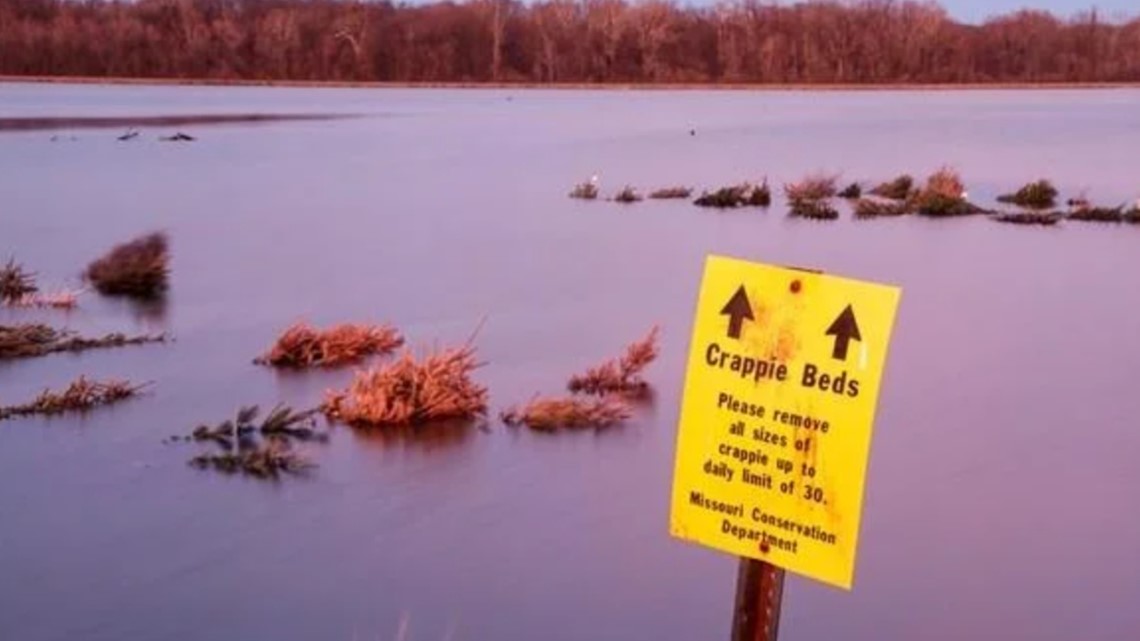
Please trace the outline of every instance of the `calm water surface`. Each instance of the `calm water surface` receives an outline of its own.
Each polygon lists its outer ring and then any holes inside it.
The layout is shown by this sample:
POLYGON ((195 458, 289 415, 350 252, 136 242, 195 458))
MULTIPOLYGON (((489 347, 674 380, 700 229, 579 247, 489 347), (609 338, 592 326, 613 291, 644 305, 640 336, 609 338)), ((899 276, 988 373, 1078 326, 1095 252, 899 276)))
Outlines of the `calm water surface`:
POLYGON ((135 143, 117 143, 115 131, 25 132, 0 135, 0 257, 16 254, 48 285, 73 285, 82 266, 117 241, 154 229, 168 229, 173 243, 172 296, 165 307, 144 309, 87 296, 73 314, 0 311, 0 322, 45 319, 85 332, 167 330, 175 344, 0 364, 0 402, 12 403, 83 374, 156 381, 150 396, 84 417, 0 423, 0 640, 393 640, 403 624, 407 639, 537 640, 727 639, 736 561, 668 538, 667 522, 676 416, 691 317, 704 255, 713 252, 897 284, 904 290, 873 442, 855 590, 850 594, 790 577, 782 629, 784 639, 941 639, 1134 640, 1140 635, 1140 437, 1136 366, 1140 361, 1140 229, 1070 224, 1052 230, 1002 226, 983 219, 812 222, 785 219, 782 202, 768 212, 710 213, 683 203, 582 203, 564 197, 572 184, 597 172, 604 187, 723 184, 768 176, 775 185, 819 169, 868 180, 956 165, 979 202, 1040 175, 1112 205, 1139 196, 1140 91, 791 93, 335 90, 0 85, 0 117, 271 113, 352 113, 344 120, 184 128, 200 140, 184 145, 157 143, 164 129, 147 129, 135 143), (662 357, 650 372, 657 398, 621 430, 551 436, 509 431, 492 420, 486 430, 438 431, 420 439, 364 437, 342 429, 313 453, 320 467, 310 479, 273 485, 200 473, 185 465, 198 448, 162 443, 167 436, 228 417, 242 403, 313 405, 351 372, 278 375, 249 363, 291 321, 389 320, 419 346, 460 342, 486 317, 477 340, 494 409, 561 389, 568 375, 612 354, 655 322, 664 328, 662 357))

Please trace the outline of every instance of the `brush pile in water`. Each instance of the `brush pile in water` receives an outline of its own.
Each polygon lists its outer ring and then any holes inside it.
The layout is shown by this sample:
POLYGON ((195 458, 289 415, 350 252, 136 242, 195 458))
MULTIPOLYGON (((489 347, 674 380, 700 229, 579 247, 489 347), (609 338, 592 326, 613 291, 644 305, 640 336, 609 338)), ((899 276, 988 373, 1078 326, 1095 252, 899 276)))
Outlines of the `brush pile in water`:
POLYGON ((512 408, 503 412, 500 417, 507 426, 524 425, 532 429, 543 431, 554 431, 560 429, 606 428, 621 422, 630 417, 630 408, 627 402, 620 398, 610 396, 599 398, 572 397, 568 398, 538 398, 519 408, 512 408))
POLYGON ((1062 214, 1058 212, 1004 212, 993 217, 994 221, 1006 223, 1024 225, 1052 226, 1057 224, 1061 220, 1062 214))
POLYGON ((739 185, 723 187, 711 192, 704 192, 693 203, 698 206, 717 208, 721 209, 734 208, 745 206, 768 207, 771 203, 771 192, 766 180, 757 186, 749 183, 743 183, 739 185))
POLYGON ((569 195, 572 198, 578 199, 593 200, 597 198, 599 191, 595 181, 591 180, 586 182, 580 183, 573 188, 569 195))
POLYGON ((395 328, 387 325, 341 324, 322 330, 302 322, 292 325, 279 337, 270 351, 255 360, 257 364, 291 368, 320 367, 330 367, 359 361, 371 355, 387 354, 404 344, 404 339, 395 328))
POLYGON ((905 201, 899 201, 877 197, 868 197, 855 200, 854 214, 857 219, 865 219, 883 217, 892 217, 905 215, 911 213, 911 205, 905 201))
POLYGON ((241 407, 234 420, 225 421, 213 427, 204 425, 198 427, 186 438, 173 437, 175 441, 180 440, 214 443, 223 449, 222 453, 198 455, 189 464, 200 469, 212 469, 228 474, 240 473, 261 479, 277 479, 284 473, 296 474, 306 471, 313 466, 308 459, 293 449, 293 442, 327 441, 327 434, 316 430, 314 416, 320 411, 315 409, 298 412, 287 406, 278 405, 258 424, 259 406, 241 407))
POLYGON ((164 233, 154 233, 114 247, 107 255, 91 263, 85 272, 85 276, 99 292, 108 295, 120 295, 146 299, 159 297, 166 291, 169 271, 168 241, 164 233))
POLYGON ((649 194, 649 199, 688 199, 692 193, 692 189, 685 187, 671 187, 655 190, 649 194))
POLYGON ((643 395, 648 389, 648 384, 642 379, 641 375, 645 368, 656 359, 658 352, 658 340, 659 330, 654 326, 645 337, 629 345, 624 353, 620 358, 608 361, 597 367, 589 369, 584 375, 573 376, 567 385, 571 392, 598 395, 613 393, 632 395, 643 395))
POLYGON ((1058 191, 1050 181, 1043 179, 1023 185, 1017 192, 1010 194, 1003 194, 996 198, 1000 202, 1033 209, 1048 209, 1054 206, 1058 191))
POLYGON ((880 184, 871 190, 870 194, 876 196, 892 200, 903 201, 910 199, 915 194, 914 183, 914 177, 905 174, 897 177, 891 181, 880 184))
POLYGON ((619 203, 624 203, 626 204, 638 202, 642 200, 642 196, 631 186, 626 186, 616 194, 613 200, 619 203))
POLYGON ((839 197, 846 200, 856 200, 862 197, 863 192, 862 187, 859 183, 852 183, 837 193, 839 197))
POLYGON ((1123 207, 1110 208, 1104 207, 1092 206, 1087 204, 1073 208, 1068 217, 1072 220, 1088 222, 1098 222, 1119 223, 1125 221, 1125 212, 1123 207))
POLYGON ((112 333, 99 338, 86 338, 64 330, 58 330, 44 324, 21 324, 13 326, 0 325, 0 360, 20 358, 36 357, 59 352, 79 352, 91 349, 117 347, 167 341, 165 334, 153 335, 129 336, 119 333, 112 333))
POLYGON ((831 205, 830 200, 837 194, 836 177, 817 174, 805 178, 799 182, 784 184, 784 191, 790 207, 791 216, 823 220, 833 220, 839 217, 838 211, 831 205))
POLYGON ((13 259, 9 259, 5 265, 0 268, 0 302, 7 304, 34 294, 38 291, 35 281, 35 274, 27 271, 13 259))
POLYGON ((432 352, 418 359, 408 350, 398 360, 373 369, 357 372, 349 387, 344 392, 330 392, 321 408, 330 420, 337 420, 361 428, 416 425, 441 421, 473 419, 486 414, 488 393, 486 388, 474 382, 470 375, 480 365, 475 359, 475 349, 469 345, 432 352))
POLYGON ((950 217, 986 213, 984 210, 966 200, 966 191, 960 175, 954 170, 948 167, 943 167, 928 178, 925 186, 912 200, 915 211, 919 214, 934 217, 950 217))
POLYGON ((109 405, 135 396, 149 384, 134 385, 127 381, 118 380, 96 381, 81 376, 62 391, 45 390, 30 403, 0 408, 0 420, 16 417, 35 415, 49 416, 74 411, 85 411, 101 406, 109 405))

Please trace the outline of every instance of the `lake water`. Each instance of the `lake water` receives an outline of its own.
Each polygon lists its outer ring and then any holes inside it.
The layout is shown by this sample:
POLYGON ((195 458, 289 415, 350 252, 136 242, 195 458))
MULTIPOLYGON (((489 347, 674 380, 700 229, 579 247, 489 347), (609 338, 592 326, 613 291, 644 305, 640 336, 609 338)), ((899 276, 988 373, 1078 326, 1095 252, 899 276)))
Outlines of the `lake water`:
POLYGON ((0 640, 397 640, 507 640, 728 639, 736 563, 731 557, 669 539, 667 521, 679 395, 698 281, 706 253, 803 266, 902 286, 903 295, 875 429, 854 590, 851 594, 789 576, 781 631, 783 639, 942 639, 1135 640, 1140 632, 1140 393, 1140 227, 1068 223, 1049 229, 1000 225, 982 218, 813 222, 786 218, 784 206, 717 214, 680 201, 623 205, 567 199, 571 186, 597 172, 606 193, 625 185, 710 187, 767 176, 775 186, 818 169, 868 181, 955 165, 979 203, 1038 176, 1111 205, 1139 196, 1140 91, 775 93, 384 90, 0 85, 0 117, 274 113, 347 114, 352 119, 188 127, 193 144, 157 143, 160 127, 120 144, 113 129, 0 134, 0 259, 15 254, 48 286, 74 284, 84 265, 116 242, 159 228, 170 232, 173 290, 165 307, 140 309, 87 294, 73 313, 0 311, 0 323, 42 319, 86 332, 166 330, 175 343, 0 364, 0 403, 14 403, 83 374, 155 381, 151 395, 78 418, 0 422, 0 640), (271 484, 198 472, 185 464, 200 448, 163 442, 199 423, 221 421, 245 403, 310 405, 350 378, 350 370, 282 376, 249 363, 291 321, 391 321, 417 346, 462 342, 485 317, 477 343, 494 413, 538 393, 558 393, 569 375, 612 355, 657 322, 663 329, 662 356, 649 372, 656 399, 619 430, 551 435, 508 430, 492 419, 485 430, 435 431, 420 439, 366 437, 338 428, 329 444, 311 449, 319 466, 311 478, 271 484))

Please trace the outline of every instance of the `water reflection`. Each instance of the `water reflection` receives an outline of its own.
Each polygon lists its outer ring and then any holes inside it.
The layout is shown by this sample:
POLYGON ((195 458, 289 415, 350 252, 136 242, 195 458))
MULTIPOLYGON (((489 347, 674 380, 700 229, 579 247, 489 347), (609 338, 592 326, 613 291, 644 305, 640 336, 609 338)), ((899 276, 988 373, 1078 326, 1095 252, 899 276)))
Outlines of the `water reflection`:
POLYGON ((397 450, 427 452, 438 452, 456 448, 471 440, 476 432, 484 432, 489 429, 485 421, 457 421, 428 425, 391 427, 379 429, 359 429, 347 428, 358 442, 364 445, 386 450, 397 450))

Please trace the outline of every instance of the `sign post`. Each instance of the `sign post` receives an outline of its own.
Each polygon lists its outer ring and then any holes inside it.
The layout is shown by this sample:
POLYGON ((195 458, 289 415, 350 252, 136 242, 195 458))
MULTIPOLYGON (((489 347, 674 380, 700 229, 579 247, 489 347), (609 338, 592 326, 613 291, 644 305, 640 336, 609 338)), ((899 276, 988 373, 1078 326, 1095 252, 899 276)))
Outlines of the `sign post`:
POLYGON ((875 408, 899 295, 897 288, 805 271, 712 256, 707 261, 698 301, 679 423, 670 524, 673 536, 741 556, 733 626, 733 641, 776 640, 785 569, 848 590, 852 585, 865 477, 875 408))

